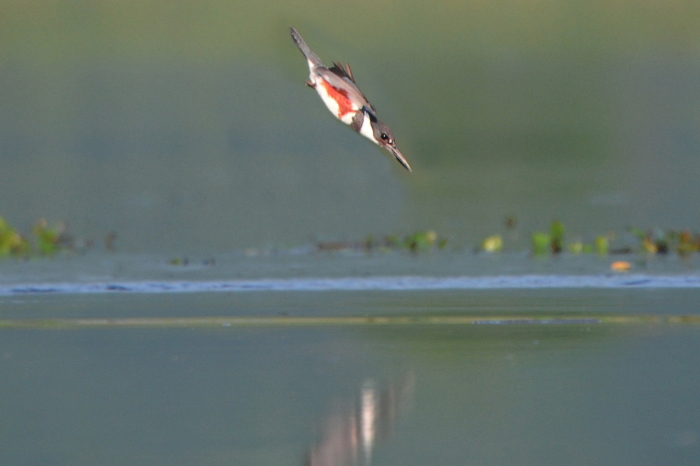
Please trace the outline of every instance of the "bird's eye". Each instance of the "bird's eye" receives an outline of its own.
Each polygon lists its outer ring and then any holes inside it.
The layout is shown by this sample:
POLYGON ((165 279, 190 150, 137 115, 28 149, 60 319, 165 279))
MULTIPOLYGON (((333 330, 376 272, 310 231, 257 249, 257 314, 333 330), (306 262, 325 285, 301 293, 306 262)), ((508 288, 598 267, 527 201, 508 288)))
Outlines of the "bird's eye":
POLYGON ((381 133, 381 139, 385 141, 390 142, 390 140, 389 136, 385 133, 381 133))

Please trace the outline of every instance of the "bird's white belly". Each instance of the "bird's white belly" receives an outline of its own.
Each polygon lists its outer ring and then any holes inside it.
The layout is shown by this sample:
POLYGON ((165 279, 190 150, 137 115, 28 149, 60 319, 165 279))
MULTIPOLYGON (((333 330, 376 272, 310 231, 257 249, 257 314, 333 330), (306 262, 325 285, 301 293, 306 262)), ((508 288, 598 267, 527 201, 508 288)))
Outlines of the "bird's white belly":
POLYGON ((350 125, 352 122, 353 113, 346 113, 339 117, 340 111, 340 107, 337 101, 331 97, 326 87, 323 82, 322 78, 312 71, 310 72, 310 82, 314 84, 314 87, 324 103, 332 114, 346 124, 350 125))
MULTIPOLYGON (((320 77, 311 71, 310 76, 310 80, 315 86, 315 88, 320 97, 332 114, 338 118, 339 110, 339 104, 329 94, 320 77)), ((359 133, 376 144, 379 144, 375 139, 369 116, 365 114, 359 133)), ((352 123, 353 113, 348 113, 339 118, 344 123, 348 125, 352 123)))
POLYGON ((339 106, 337 102, 329 95, 326 88, 323 84, 321 79, 317 76, 311 73, 311 82, 315 84, 315 89, 321 98, 324 103, 332 114, 337 117, 339 110, 339 106))

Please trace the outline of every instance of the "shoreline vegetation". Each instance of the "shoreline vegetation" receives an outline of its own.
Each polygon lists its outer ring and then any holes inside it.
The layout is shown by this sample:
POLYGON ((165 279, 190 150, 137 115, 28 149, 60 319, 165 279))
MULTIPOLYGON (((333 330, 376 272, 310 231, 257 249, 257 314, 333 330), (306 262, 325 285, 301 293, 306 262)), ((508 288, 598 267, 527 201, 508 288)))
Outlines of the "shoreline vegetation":
MULTIPOLYGON (((529 251, 532 256, 558 255, 564 253, 572 254, 623 255, 642 254, 659 255, 675 253, 683 258, 700 251, 700 235, 688 229, 646 230, 631 226, 621 233, 610 232, 593 237, 589 242, 575 237, 567 238, 565 225, 555 218, 547 231, 529 232, 529 251)), ((60 221, 51 224, 43 218, 36 221, 29 233, 22 233, 0 216, 0 258, 27 259, 42 257, 52 257, 59 253, 82 253, 95 247, 95 242, 88 239, 77 239, 75 235, 68 231, 66 222, 60 221)), ((446 249, 450 240, 439 235, 433 229, 405 234, 392 234, 378 239, 370 235, 361 241, 318 241, 307 251, 317 253, 351 252, 384 253, 403 251, 417 254, 446 249)), ((514 216, 507 216, 504 223, 506 234, 499 233, 486 237, 478 247, 473 248, 474 253, 495 253, 520 251, 514 239, 520 235, 516 232, 518 221, 514 216)), ((104 250, 115 251, 116 232, 109 232, 103 238, 104 250)), ((249 248, 242 251, 245 256, 271 255, 271 250, 249 248)), ((627 271, 626 262, 613 263, 613 270, 627 271)), ((169 261, 173 265, 189 265, 186 259, 176 258, 169 261)))

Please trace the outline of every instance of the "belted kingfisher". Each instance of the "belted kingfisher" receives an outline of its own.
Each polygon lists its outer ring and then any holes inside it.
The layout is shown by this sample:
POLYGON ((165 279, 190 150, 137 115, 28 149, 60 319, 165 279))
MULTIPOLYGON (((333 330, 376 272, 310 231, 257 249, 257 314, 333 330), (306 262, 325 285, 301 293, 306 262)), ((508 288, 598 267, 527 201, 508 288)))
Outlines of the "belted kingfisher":
POLYGON ((359 89, 355 81, 349 64, 343 65, 337 62, 333 62, 333 66, 329 68, 324 65, 319 58, 308 46, 296 30, 291 26, 291 36, 297 46, 306 57, 310 71, 309 80, 305 83, 316 90, 327 107, 337 118, 359 133, 390 152, 408 171, 412 171, 410 166, 398 149, 391 130, 377 118, 375 109, 359 89))

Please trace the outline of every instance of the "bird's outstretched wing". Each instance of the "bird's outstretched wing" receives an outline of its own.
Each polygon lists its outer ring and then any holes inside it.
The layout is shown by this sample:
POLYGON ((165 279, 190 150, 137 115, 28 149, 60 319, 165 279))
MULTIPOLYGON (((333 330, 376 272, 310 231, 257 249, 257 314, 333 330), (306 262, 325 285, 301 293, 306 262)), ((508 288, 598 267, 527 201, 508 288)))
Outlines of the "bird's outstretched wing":
POLYGON ((364 107, 368 107, 373 113, 377 112, 359 88, 356 83, 349 64, 343 65, 335 61, 333 66, 324 70, 318 69, 317 72, 321 74, 329 83, 338 89, 347 90, 348 96, 358 109, 364 107))

